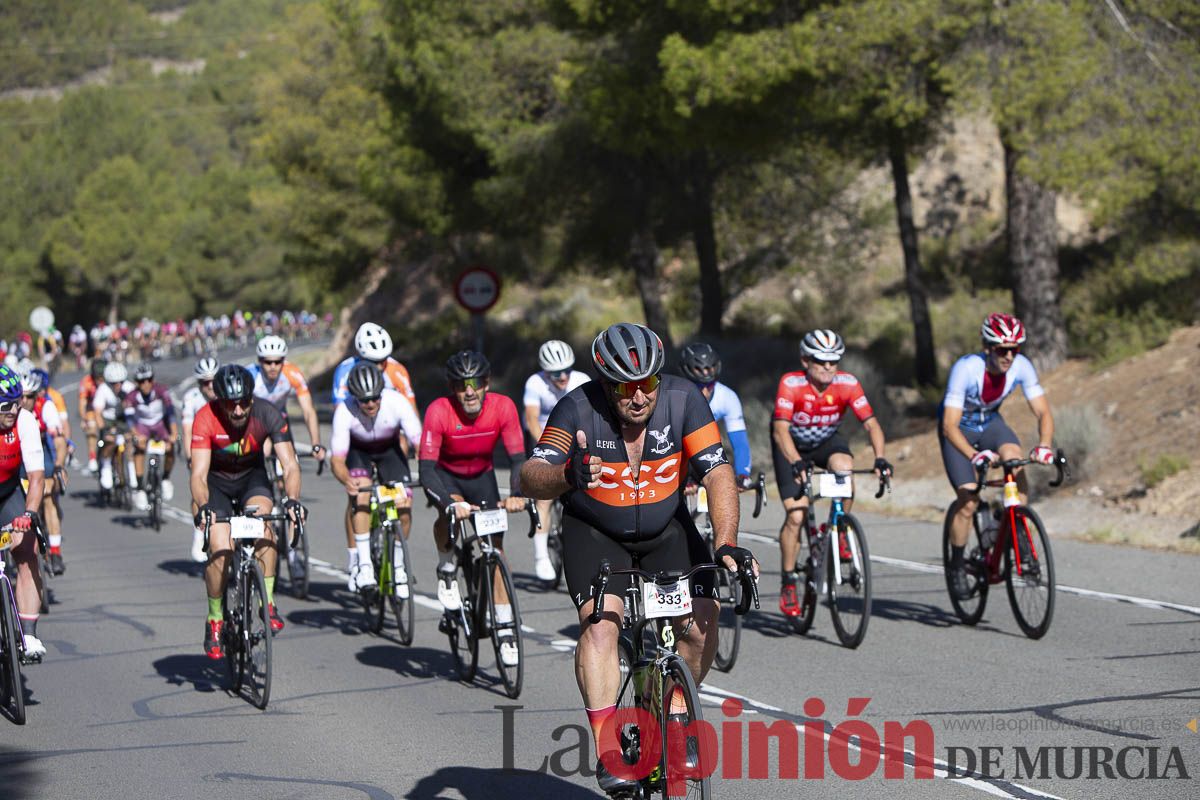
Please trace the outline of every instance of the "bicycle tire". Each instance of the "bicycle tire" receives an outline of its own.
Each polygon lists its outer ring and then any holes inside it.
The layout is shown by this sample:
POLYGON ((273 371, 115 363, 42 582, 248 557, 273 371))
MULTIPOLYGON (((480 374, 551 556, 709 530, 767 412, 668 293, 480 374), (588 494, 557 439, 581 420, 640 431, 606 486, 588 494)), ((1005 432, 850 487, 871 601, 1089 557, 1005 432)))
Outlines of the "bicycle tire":
POLYGON ((1041 639, 1048 630, 1052 621, 1056 587, 1052 552, 1049 538, 1038 515, 1028 506, 1018 506, 1008 510, 1005 523, 1011 534, 1028 536, 1032 544, 1028 563, 1019 574, 1013 559, 1013 549, 1010 541, 1005 537, 1006 545, 1006 587, 1011 607, 1018 624, 1028 638, 1041 639), (1030 530, 1030 522, 1034 530, 1030 530))
POLYGON ((564 572, 563 561, 563 546, 561 536, 561 522, 562 510, 561 505, 557 500, 551 503, 550 516, 550 523, 548 530, 547 550, 549 558, 554 569, 554 578, 549 588, 556 590, 562 586, 564 572))
MULTIPOLYGON (((620 686, 616 702, 616 713, 623 722, 620 729, 615 731, 616 741, 620 748, 624 762, 631 767, 637 764, 641 756, 642 742, 653 743, 658 735, 656 731, 641 731, 636 721, 638 717, 634 715, 635 710, 645 710, 641 689, 636 683, 633 669, 635 662, 634 650, 627 634, 623 633, 618 637, 618 662, 620 674, 620 686)), ((648 670, 642 674, 650 674, 648 670)))
POLYGON ((26 721, 23 685, 20 666, 20 658, 21 644, 18 640, 17 613, 14 600, 7 581, 0 581, 0 592, 3 596, 0 623, 2 627, 0 643, 0 702, 11 720, 18 725, 24 725, 26 721))
POLYGON ((490 631, 496 662, 496 667, 504 686, 506 695, 511 699, 516 699, 520 694, 523 683, 524 663, 523 640, 518 599, 508 566, 504 559, 498 555, 493 559, 489 559, 489 582, 496 579, 494 574, 498 573, 500 584, 504 589, 509 599, 513 620, 502 627, 512 631, 511 636, 501 636, 501 626, 496 625, 494 593, 489 591, 487 599, 491 622, 490 631), (501 645, 505 638, 512 638, 516 644, 518 655, 517 664, 513 666, 504 666, 501 656, 501 645))
POLYGON ((243 573, 245 577, 244 592, 244 618, 246 622, 243 634, 245 653, 245 683, 248 687, 252 703, 259 709, 265 709, 269 703, 272 674, 272 647, 273 633, 271 629, 265 580, 256 560, 251 562, 249 570, 243 573))
MULTIPOLYGON (((678 687, 682 693, 686 711, 686 725, 702 722, 703 718, 698 690, 690 670, 680 655, 673 654, 666 657, 659 679, 657 697, 662 703, 656 711, 659 719, 662 753, 660 765, 665 779, 660 787, 655 787, 661 794, 663 800, 680 796, 694 800, 710 800, 712 794, 709 777, 688 778, 685 782, 684 794, 672 793, 672 756, 680 756, 683 752, 671 753, 676 743, 671 740, 668 727, 673 689, 678 687)), ((701 764, 700 775, 706 771, 701 764)), ((705 755, 701 747, 701 759, 705 755)))
POLYGON ((297 553, 296 559, 301 565, 300 576, 294 574, 290 561, 287 562, 288 566, 289 583, 292 588, 293 595, 299 599, 307 599, 309 590, 309 583, 311 568, 308 537, 306 529, 302 526, 298 532, 297 540, 293 548, 288 538, 287 524, 285 522, 285 533, 284 538, 285 546, 297 553))
POLYGON ((150 507, 149 511, 151 524, 156 532, 161 532, 161 483, 159 479, 157 465, 152 462, 147 465, 143 482, 143 486, 148 487, 147 492, 150 507))
POLYGON ((826 569, 829 602, 834 629, 842 645, 851 649, 857 648, 863 640, 870 620, 872 597, 871 570, 868 545, 860 523, 852 514, 843 514, 839 524, 844 528, 852 559, 846 560, 841 558, 841 528, 837 532, 838 536, 836 540, 831 537, 827 546, 826 569), (834 552, 840 562, 841 582, 835 585, 834 552))
POLYGON ((384 558, 382 553, 384 544, 384 532, 381 526, 370 530, 370 549, 372 565, 377 581, 375 591, 360 591, 360 595, 363 605, 369 630, 373 633, 379 634, 383 629, 386 607, 384 587, 384 558))
POLYGON ((397 531, 393 526, 388 532, 386 546, 391 548, 392 558, 389 559, 389 568, 386 582, 381 576, 380 587, 386 587, 388 603, 396 620, 400 643, 406 646, 411 645, 414 637, 415 625, 415 606, 411 583, 411 560, 407 540, 402 531, 397 531), (395 556, 395 548, 398 544, 401 550, 405 572, 403 584, 398 580, 395 556), (400 597, 397 592, 400 585, 407 585, 409 597, 405 598, 400 597))
POLYGON ((967 625, 975 625, 982 619, 986 606, 989 587, 985 557, 980 546, 979 530, 975 529, 975 543, 964 557, 971 589, 970 595, 965 599, 958 598, 954 590, 950 572, 951 556, 950 529, 951 514, 953 510, 953 503, 947 510, 943 526, 943 564, 946 587, 954 610, 960 621, 967 625))
POLYGON ((740 643, 742 624, 742 616, 735 613, 735 608, 741 597, 741 585, 728 570, 722 569, 717 574, 718 624, 717 628, 718 642, 714 659, 714 668, 729 673, 736 662, 740 643))
POLYGON ((477 671, 478 661, 478 630, 474 610, 474 593, 471 589, 471 582, 467 567, 461 564, 456 575, 462 604, 458 612, 447 612, 450 618, 447 634, 459 681, 469 683, 473 681, 477 671))
POLYGON ((229 676, 230 690, 235 693, 239 693, 243 685, 245 671, 244 632, 244 610, 243 589, 239 575, 241 554, 239 549, 235 548, 230 559, 232 566, 226 584, 223 603, 224 609, 224 619, 222 637, 224 641, 225 661, 229 676))
POLYGON ((788 618, 794 632, 803 636, 810 630, 814 620, 818 597, 816 585, 822 572, 820 565, 814 565, 811 550, 811 541, 803 527, 800 533, 801 545, 798 549, 797 590, 802 593, 800 615, 788 618))

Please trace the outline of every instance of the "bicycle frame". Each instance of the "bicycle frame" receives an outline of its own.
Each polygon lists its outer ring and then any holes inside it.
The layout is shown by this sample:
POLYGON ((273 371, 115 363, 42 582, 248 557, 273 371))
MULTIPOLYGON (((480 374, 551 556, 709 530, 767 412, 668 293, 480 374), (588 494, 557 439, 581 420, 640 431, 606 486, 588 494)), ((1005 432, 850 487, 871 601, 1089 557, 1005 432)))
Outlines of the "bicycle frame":
MULTIPOLYGON (((1023 567, 1019 544, 1017 525, 1018 509, 1026 508, 1027 504, 1021 502, 1016 493, 1016 469, 1033 464, 1046 466, 1028 459, 1002 461, 998 466, 1004 470, 1004 480, 986 480, 986 473, 991 466, 986 464, 977 469, 978 487, 975 491, 977 498, 985 488, 1004 488, 1004 496, 999 537, 986 552, 985 559, 988 583, 997 584, 1005 581, 1004 564, 1004 553, 1011 544, 1012 552, 1012 562, 1016 568, 1018 576, 1023 576, 1023 567)), ((1061 449, 1056 452, 1054 464, 1059 474, 1048 485, 1053 488, 1061 486, 1067 474, 1066 458, 1061 449)), ((1026 516, 1021 516, 1021 526, 1034 562, 1039 558, 1033 536, 1030 532, 1026 516)), ((979 503, 987 503, 989 509, 995 509, 993 503, 980 498, 979 503)))

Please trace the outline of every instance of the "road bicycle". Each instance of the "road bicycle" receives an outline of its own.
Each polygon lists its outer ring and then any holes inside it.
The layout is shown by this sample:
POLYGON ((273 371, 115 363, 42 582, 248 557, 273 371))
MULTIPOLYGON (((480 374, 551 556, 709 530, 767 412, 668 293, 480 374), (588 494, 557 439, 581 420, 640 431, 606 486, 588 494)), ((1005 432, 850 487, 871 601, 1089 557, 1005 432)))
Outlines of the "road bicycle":
MULTIPOLYGON (((812 627, 818 598, 826 596, 836 635, 843 646, 853 649, 859 646, 865 636, 871 612, 872 592, 869 550, 863 527, 856 517, 844 509, 844 501, 853 496, 852 474, 876 474, 870 469, 834 472, 811 469, 803 473, 799 493, 809 498, 800 551, 807 552, 796 571, 797 582, 803 593, 801 613, 789 619, 795 632, 804 635, 812 627), (828 520, 818 526, 815 521, 815 502, 819 497, 831 500, 828 520), (836 549, 833 541, 836 532, 836 549)), ((877 499, 890 489, 890 475, 880 475, 877 499)))
POLYGON ((1005 460, 994 465, 985 463, 976 468, 977 488, 972 492, 978 497, 986 487, 1003 488, 1002 501, 981 500, 973 518, 975 542, 963 556, 970 590, 962 599, 955 593, 951 575, 950 523, 955 509, 954 502, 947 510, 943 530, 943 561, 948 591, 956 614, 967 625, 976 625, 983 616, 990 585, 1005 582, 1010 605, 1019 626, 1028 638, 1041 639, 1049 629, 1053 617, 1056 582, 1051 545, 1043 523, 1031 507, 1021 501, 1014 470, 1027 465, 1054 466, 1057 476, 1047 484, 1054 489, 1060 486, 1069 475, 1067 458, 1060 448, 1051 465, 1046 465, 1026 459, 1005 460), (1003 470, 1004 480, 987 480, 986 475, 993 468, 1003 470))
MULTIPOLYGON (((562 504, 561 497, 556 497, 551 502, 549 517, 546 527, 547 535, 547 554, 554 570, 554 578, 543 582, 544 588, 548 591, 557 589, 562 585, 563 573, 563 545, 561 535, 562 504)), ((531 529, 527 536, 532 539, 536 534, 536 530, 531 529)))
MULTIPOLYGON (((523 682, 524 656, 518 599, 509 567, 493 539, 504 534, 508 527, 508 512, 502 508, 477 507, 467 519, 457 520, 453 503, 444 510, 450 522, 450 539, 456 554, 457 568, 455 580, 461 601, 458 611, 445 611, 438 629, 447 635, 459 678, 463 682, 473 682, 478 666, 478 642, 485 636, 491 637, 497 667, 507 696, 514 699, 519 696, 523 682), (511 606, 511 620, 498 621, 496 611, 496 591, 499 587, 505 593, 511 606), (505 665, 501 652, 501 645, 512 641, 517 651, 516 664, 505 665)), ((531 529, 538 528, 538 515, 534 501, 527 499, 525 511, 529 514, 531 529)))
POLYGON ((400 523, 396 500, 407 495, 411 497, 410 487, 419 485, 419 480, 379 482, 377 469, 373 465, 372 486, 369 504, 370 516, 370 551, 377 581, 376 591, 363 593, 363 601, 369 627, 375 633, 382 633, 386 619, 386 610, 390 608, 397 625, 401 643, 407 646, 413 642, 415 606, 412 590, 415 580, 408 543, 400 523))
MULTIPOLYGON (((28 656, 25 650, 23 629, 16 606, 13 584, 7 569, 0 569, 0 708, 15 724, 22 725, 26 722, 23 682, 21 672, 22 665, 40 662, 41 658, 28 656)), ((3 552, 6 563, 11 559, 11 548, 16 545, 15 531, 10 525, 0 529, 0 552, 3 552)), ((46 552, 45 535, 39 530, 28 532, 36 536, 39 552, 46 552)))
POLYGON ((168 444, 160 439, 150 438, 147 443, 146 447, 144 475, 141 484, 146 494, 149 519, 151 524, 156 532, 160 532, 162 523, 162 507, 163 501, 162 492, 163 462, 166 456, 168 444))
MULTIPOLYGON (((600 622, 603 614, 605 589, 612 575, 630 575, 632 579, 626 593, 622 631, 618 639, 618 660, 621 676, 616 705, 616 739, 626 766, 635 774, 643 764, 647 775, 637 775, 637 785, 630 791, 611 795, 624 800, 681 796, 703 800, 711 799, 710 775, 715 765, 699 763, 701 759, 716 756, 702 751, 697 729, 687 727, 703 719, 698 689, 690 668, 676 650, 676 634, 671 620, 692 613, 691 577, 706 570, 729 574, 727 567, 713 563, 700 564, 685 572, 650 573, 637 568, 616 569, 604 558, 590 588, 593 610, 588 618, 592 625, 600 622), (678 692, 686 711, 671 712, 672 702, 678 692), (642 726, 648 715, 654 724, 642 726)), ((741 617, 753 605, 759 607, 757 586, 752 574, 752 558, 746 558, 733 578, 739 583, 739 602, 733 611, 741 617)))
MULTIPOLYGON (((101 450, 111 441, 115 446, 111 467, 113 487, 107 490, 100 484, 99 493, 101 506, 113 506, 128 511, 133 509, 131 481, 132 466, 127 459, 127 444, 125 434, 116 428, 111 427, 101 432, 97 445, 97 452, 101 450)), ((100 470, 96 474, 99 482, 100 470)))
MULTIPOLYGON (((223 602, 223 621, 222 639, 231 692, 240 693, 244 685, 248 689, 251 701, 258 709, 265 709, 269 701, 272 675, 272 631, 264 576, 255 553, 256 542, 267 537, 266 525, 279 521, 284 514, 257 515, 257 506, 247 506, 242 514, 236 513, 236 501, 234 515, 212 519, 210 523, 230 523, 232 554, 223 602)), ((205 549, 208 550, 208 535, 210 524, 205 525, 205 549)))
MULTIPOLYGON (((720 606, 718 621, 718 644, 713 667, 724 672, 730 672, 736 661, 739 649, 743 616, 734 612, 740 600, 740 585, 728 571, 720 571, 718 575, 716 589, 720 606)), ((711 553, 716 549, 712 522, 709 514, 707 492, 704 486, 700 485, 692 497, 694 504, 692 516, 711 553)), ((766 479, 761 471, 751 489, 755 494, 754 518, 758 518, 765 504, 766 479)))
MULTIPOLYGON (((310 570, 309 542, 303 526, 292 526, 286 519, 286 515, 279 515, 285 496, 282 484, 282 472, 274 455, 265 459, 268 480, 272 490, 273 515, 281 516, 281 520, 273 524, 278 550, 278 560, 281 566, 277 568, 277 575, 282 576, 286 569, 288 586, 292 595, 298 599, 306 599, 308 595, 310 570), (295 553, 294 559, 289 555, 289 551, 295 553)), ((326 460, 318 461, 316 475, 320 476, 324 471, 326 460)), ((297 449, 297 458, 312 455, 311 450, 304 452, 297 449)))

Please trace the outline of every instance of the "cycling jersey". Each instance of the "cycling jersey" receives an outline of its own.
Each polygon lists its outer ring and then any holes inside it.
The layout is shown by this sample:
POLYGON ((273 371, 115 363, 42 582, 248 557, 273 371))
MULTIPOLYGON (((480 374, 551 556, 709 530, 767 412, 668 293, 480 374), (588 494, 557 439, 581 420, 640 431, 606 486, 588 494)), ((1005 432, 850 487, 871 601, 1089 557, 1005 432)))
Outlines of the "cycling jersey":
POLYGON ((773 419, 789 421, 789 433, 799 450, 813 450, 836 433, 846 409, 850 407, 861 423, 875 416, 859 382, 852 374, 838 371, 824 392, 818 394, 803 372, 787 373, 782 377, 778 387, 773 419))
POLYGON ((986 428, 991 421, 999 416, 999 409, 1003 401, 1020 384, 1027 401, 1044 395, 1036 370, 1031 361, 1022 354, 1017 354, 1010 368, 1002 375, 995 375, 986 371, 986 356, 983 352, 964 356, 957 361, 952 368, 939 414, 946 407, 963 409, 960 427, 978 432, 986 428))
POLYGON ((165 386, 155 383, 148 394, 143 394, 139 388, 126 395, 123 402, 125 417, 133 423, 150 428, 154 428, 160 425, 170 425, 174 420, 174 405, 165 386))
POLYGON ((397 445, 398 433, 403 432, 415 448, 421 440, 421 423, 410 402, 400 393, 387 389, 382 394, 379 410, 374 418, 367 416, 353 398, 336 407, 333 418, 330 451, 333 456, 345 458, 351 448, 373 452, 381 451, 397 445))
POLYGON ((690 467, 699 480, 721 464, 728 464, 715 420, 704 397, 692 382, 673 375, 662 375, 656 406, 648 421, 638 480, 634 482, 618 420, 606 396, 608 388, 592 381, 570 392, 555 408, 532 456, 560 466, 577 456, 576 431, 585 433, 590 454, 602 460, 600 485, 594 489, 572 489, 563 495, 564 513, 578 518, 610 537, 634 542, 661 534, 683 505, 681 476, 690 467))
POLYGON ((208 400, 199 388, 192 386, 185 394, 183 400, 183 407, 181 415, 183 424, 189 424, 193 422, 196 415, 202 407, 208 404, 208 400))
POLYGON ((130 393, 136 390, 136 386, 127 381, 119 387, 119 397, 108 383, 103 383, 98 386, 92 401, 92 407, 105 423, 114 423, 120 420, 121 416, 118 412, 122 405, 125 397, 130 393))
POLYGON ((46 387, 46 396, 58 410, 60 415, 65 419, 67 416, 67 407, 65 399, 61 393, 53 387, 46 387))
POLYGON ((510 484, 513 494, 519 494, 519 468, 524 459, 524 447, 515 404, 506 396, 488 391, 484 398, 481 410, 474 420, 468 420, 455 401, 448 397, 437 398, 426 411, 419 455, 421 481, 427 493, 442 507, 450 502, 449 493, 434 471, 435 466, 454 475, 472 477, 493 470, 493 454, 497 441, 501 440, 512 462, 510 484))
POLYGON ((309 396, 310 391, 303 375, 297 367, 289 362, 285 362, 277 379, 269 384, 260 364, 252 364, 248 368, 254 377, 254 393, 255 397, 270 403, 282 412, 286 411, 287 400, 289 395, 294 393, 297 398, 309 396))
POLYGON ((572 369, 569 374, 566 388, 560 390, 550 379, 545 371, 540 371, 530 376, 525 385, 523 403, 525 407, 535 406, 539 408, 538 421, 540 427, 544 428, 550 413, 559 400, 570 391, 589 381, 590 377, 585 373, 572 369))
POLYGON ((272 404, 254 402, 245 426, 239 434, 214 410, 214 404, 207 405, 198 412, 193 423, 191 446, 192 450, 212 450, 210 474, 234 481, 254 469, 266 469, 262 446, 268 437, 274 445, 292 442, 289 426, 283 415, 272 404))
POLYGON ((733 450, 733 465, 736 475, 749 475, 752 463, 750 447, 740 399, 735 391, 721 382, 716 382, 713 387, 712 396, 707 400, 716 422, 723 422, 733 450))
POLYGON ((6 496, 19 486, 22 466, 28 475, 36 471, 44 471, 44 454, 38 421, 32 413, 24 409, 19 409, 14 426, 6 430, 0 430, 0 494, 6 496))
POLYGON ((58 409, 54 403, 48 402, 46 397, 39 396, 35 401, 32 413, 38 422, 40 433, 54 435, 62 433, 62 418, 58 409))
MULTIPOLYGON (((397 391, 406 397, 415 409, 417 405, 407 369, 399 362, 389 356, 382 365, 383 373, 386 381, 397 391)), ((353 356, 345 359, 335 368, 333 378, 332 401, 335 406, 346 401, 349 395, 346 385, 350 372, 355 365, 366 360, 353 356)))

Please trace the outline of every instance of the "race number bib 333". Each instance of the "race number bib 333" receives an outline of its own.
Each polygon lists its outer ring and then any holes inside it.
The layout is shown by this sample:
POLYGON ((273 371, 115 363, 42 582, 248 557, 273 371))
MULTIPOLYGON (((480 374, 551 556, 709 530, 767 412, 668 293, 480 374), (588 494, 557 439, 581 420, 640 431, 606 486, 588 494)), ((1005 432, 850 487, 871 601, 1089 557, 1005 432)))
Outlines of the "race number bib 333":
POLYGON ((644 583, 642 587, 645 615, 648 619, 683 616, 690 613, 692 609, 692 598, 687 581, 677 581, 669 584, 644 583))

